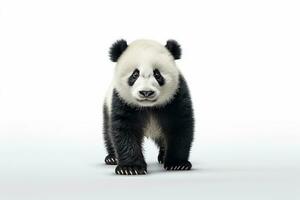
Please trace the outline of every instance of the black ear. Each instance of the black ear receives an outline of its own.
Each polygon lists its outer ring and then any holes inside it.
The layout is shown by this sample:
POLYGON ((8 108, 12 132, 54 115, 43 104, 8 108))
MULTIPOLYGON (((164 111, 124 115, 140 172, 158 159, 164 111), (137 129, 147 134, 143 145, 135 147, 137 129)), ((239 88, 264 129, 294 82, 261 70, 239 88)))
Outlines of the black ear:
POLYGON ((181 57, 181 49, 180 45, 177 41, 173 40, 168 40, 165 46, 170 52, 174 58, 175 59, 180 59, 181 57))
POLYGON ((121 40, 117 40, 115 43, 114 42, 110 48, 109 52, 110 60, 113 62, 117 62, 118 59, 121 55, 126 49, 128 47, 127 42, 123 39, 119 39, 121 40))

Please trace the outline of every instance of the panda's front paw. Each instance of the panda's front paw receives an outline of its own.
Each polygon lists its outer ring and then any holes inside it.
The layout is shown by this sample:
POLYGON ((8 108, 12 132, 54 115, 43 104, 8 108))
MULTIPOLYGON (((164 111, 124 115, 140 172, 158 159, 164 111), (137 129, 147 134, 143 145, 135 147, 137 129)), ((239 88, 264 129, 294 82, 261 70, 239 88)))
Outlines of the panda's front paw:
POLYGON ((115 170, 115 173, 119 175, 143 175, 147 174, 147 170, 146 167, 137 166, 133 165, 135 166, 122 166, 118 165, 115 170))
POLYGON ((192 168, 192 164, 188 161, 172 162, 166 162, 165 160, 164 167, 167 170, 190 170, 192 168))
POLYGON ((108 165, 117 165, 117 160, 115 156, 110 154, 106 156, 105 159, 105 163, 108 165))

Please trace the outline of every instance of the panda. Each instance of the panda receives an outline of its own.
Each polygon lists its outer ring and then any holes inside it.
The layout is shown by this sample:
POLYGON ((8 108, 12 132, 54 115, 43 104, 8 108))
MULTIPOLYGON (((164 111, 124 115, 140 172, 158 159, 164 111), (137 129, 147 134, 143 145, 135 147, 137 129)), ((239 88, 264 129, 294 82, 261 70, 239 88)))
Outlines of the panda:
POLYGON ((103 113, 103 130, 105 145, 108 154, 105 158, 106 165, 117 165, 115 169, 115 173, 121 175, 142 175, 147 174, 147 166, 142 151, 142 144, 145 137, 151 138, 157 145, 159 149, 158 162, 163 165, 165 170, 190 170, 192 165, 188 160, 193 139, 194 129, 194 120, 192 102, 187 84, 183 76, 176 65, 175 60, 180 59, 181 55, 181 48, 177 41, 173 40, 168 40, 165 46, 155 41, 149 40, 138 40, 134 41, 128 45, 124 38, 112 44, 109 53, 111 61, 116 62, 113 80, 108 91, 104 102, 103 113))

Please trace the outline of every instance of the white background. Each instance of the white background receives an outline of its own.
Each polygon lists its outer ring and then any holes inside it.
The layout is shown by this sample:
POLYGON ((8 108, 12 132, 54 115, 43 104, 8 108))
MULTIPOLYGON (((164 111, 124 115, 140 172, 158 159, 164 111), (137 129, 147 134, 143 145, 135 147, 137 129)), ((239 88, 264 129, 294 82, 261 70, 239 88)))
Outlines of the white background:
POLYGON ((66 0, 32 1, 0 0, 0 199, 84 199, 123 198, 140 199, 167 198, 180 199, 188 197, 194 199, 299 199, 300 169, 300 95, 299 91, 300 83, 300 1, 271 1, 263 0, 241 1, 164 1, 160 0, 144 1, 70 1, 66 0), (166 172, 156 162, 157 151, 152 142, 146 140, 145 149, 149 175, 140 177, 122 177, 114 175, 114 168, 103 164, 105 153, 101 134, 102 120, 101 111, 103 98, 112 76, 114 65, 108 58, 108 49, 115 40, 123 38, 129 42, 141 38, 153 39, 163 43, 170 38, 178 40, 183 49, 183 55, 178 64, 189 83, 194 103, 196 122, 195 140, 191 156, 194 170, 187 172, 166 172))

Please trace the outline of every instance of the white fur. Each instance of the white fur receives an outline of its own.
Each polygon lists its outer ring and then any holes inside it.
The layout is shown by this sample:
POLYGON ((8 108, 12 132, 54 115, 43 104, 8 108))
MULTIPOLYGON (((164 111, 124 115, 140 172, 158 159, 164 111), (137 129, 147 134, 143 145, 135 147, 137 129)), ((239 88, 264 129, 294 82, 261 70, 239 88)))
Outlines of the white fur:
POLYGON ((107 108, 108 113, 109 117, 111 114, 112 98, 113 92, 113 88, 114 88, 113 84, 111 84, 108 89, 106 93, 105 100, 105 104, 107 108))
POLYGON ((170 101, 176 92, 178 84, 179 71, 173 58, 169 51, 162 45, 154 41, 148 40, 136 40, 130 44, 120 57, 118 60, 115 70, 113 82, 113 86, 126 103, 136 105, 143 107, 152 106, 160 106, 165 104, 170 101), (139 101, 139 90, 151 90, 155 91, 154 102, 150 101, 139 101), (156 67, 165 79, 165 83, 161 88, 153 76, 153 71, 156 67), (128 79, 135 69, 139 69, 140 75, 133 86, 128 86, 128 79))
POLYGON ((152 116, 150 116, 149 120, 145 128, 144 129, 144 136, 147 136, 145 137, 155 139, 160 137, 161 135, 161 130, 162 132, 161 128, 158 123, 156 119, 152 116))

